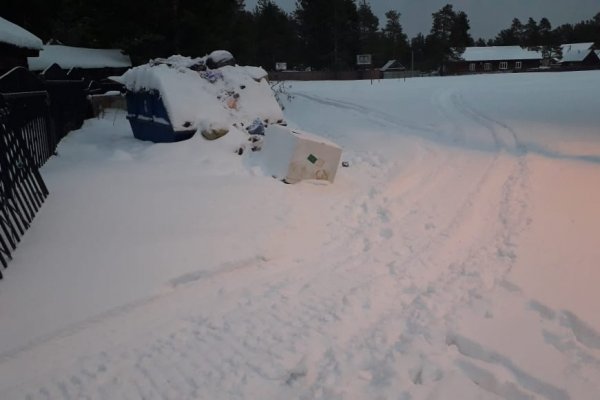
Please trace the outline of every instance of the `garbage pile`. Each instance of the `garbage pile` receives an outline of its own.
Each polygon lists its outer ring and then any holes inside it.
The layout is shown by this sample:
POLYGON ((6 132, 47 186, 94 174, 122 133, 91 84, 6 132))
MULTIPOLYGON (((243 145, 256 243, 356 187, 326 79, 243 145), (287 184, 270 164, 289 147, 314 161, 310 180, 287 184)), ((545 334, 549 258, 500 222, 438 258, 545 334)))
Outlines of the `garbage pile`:
POLYGON ((198 131, 206 140, 217 141, 214 147, 227 146, 231 152, 246 157, 250 163, 262 169, 266 174, 287 183, 295 183, 305 179, 334 181, 342 152, 339 146, 313 134, 287 128, 282 111, 267 80, 267 74, 262 68, 236 65, 234 57, 228 51, 219 50, 201 58, 174 56, 164 59, 155 59, 145 65, 133 68, 117 79, 127 87, 128 116, 135 138, 157 142, 173 142, 188 139, 198 131))
POLYGON ((241 66, 236 65, 234 57, 228 51, 220 50, 199 58, 191 58, 177 55, 164 59, 151 60, 148 64, 133 68, 115 79, 124 84, 128 91, 128 97, 132 99, 128 117, 135 135, 141 139, 162 142, 175 141, 190 137, 181 133, 200 132, 205 139, 214 140, 226 134, 233 128, 242 129, 249 126, 260 130, 256 124, 257 119, 263 127, 275 123, 285 123, 282 111, 274 96, 267 80, 267 73, 261 67, 241 66))

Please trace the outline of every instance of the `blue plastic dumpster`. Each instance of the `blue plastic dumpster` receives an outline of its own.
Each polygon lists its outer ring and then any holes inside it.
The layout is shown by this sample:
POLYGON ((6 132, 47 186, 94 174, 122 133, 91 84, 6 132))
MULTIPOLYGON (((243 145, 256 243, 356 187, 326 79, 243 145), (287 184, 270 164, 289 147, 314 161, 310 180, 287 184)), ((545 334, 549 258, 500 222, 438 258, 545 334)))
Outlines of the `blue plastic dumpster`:
POLYGON ((157 91, 146 91, 134 92, 128 91, 126 95, 128 113, 127 118, 129 121, 134 135, 137 139, 159 143, 175 142, 189 139, 195 134, 196 130, 174 130, 159 92, 157 91))

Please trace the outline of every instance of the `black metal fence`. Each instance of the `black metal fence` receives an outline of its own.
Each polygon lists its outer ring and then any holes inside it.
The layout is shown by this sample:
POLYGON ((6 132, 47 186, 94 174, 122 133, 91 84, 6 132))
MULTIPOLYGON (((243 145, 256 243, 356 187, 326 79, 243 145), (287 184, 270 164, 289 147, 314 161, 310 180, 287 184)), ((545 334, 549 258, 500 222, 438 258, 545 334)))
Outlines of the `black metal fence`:
POLYGON ((14 250, 47 196, 48 191, 39 173, 38 166, 42 164, 49 151, 48 145, 50 141, 48 119, 44 108, 39 108, 39 101, 45 102, 46 98, 45 91, 28 96, 23 94, 5 95, 0 95, 0 262, 5 269, 8 262, 12 257, 10 253, 14 250))
MULTIPOLYGON (((38 169, 55 153, 59 141, 71 130, 81 127, 89 109, 83 80, 70 80, 61 71, 51 68, 39 77, 22 68, 16 68, 0 78, 0 266, 6 268, 14 250, 48 195, 48 191, 38 169)), ((0 268, 0 280, 2 277, 2 268, 0 268)))

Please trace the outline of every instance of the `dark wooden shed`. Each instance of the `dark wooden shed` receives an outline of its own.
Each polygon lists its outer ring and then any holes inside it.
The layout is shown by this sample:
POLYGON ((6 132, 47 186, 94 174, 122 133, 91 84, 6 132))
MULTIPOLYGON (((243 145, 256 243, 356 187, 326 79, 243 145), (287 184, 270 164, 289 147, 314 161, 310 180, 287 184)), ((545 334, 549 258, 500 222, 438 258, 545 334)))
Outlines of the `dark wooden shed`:
POLYGON ((39 38, 21 27, 1 17, 0 18, 0 76, 16 67, 27 67, 27 57, 33 57, 37 56, 42 48, 43 43, 39 38))
POLYGON ((561 66, 572 69, 575 68, 600 68, 600 59, 598 55, 594 50, 594 42, 589 42, 587 43, 577 43, 565 44, 561 46, 562 54, 562 58, 560 62, 561 66))

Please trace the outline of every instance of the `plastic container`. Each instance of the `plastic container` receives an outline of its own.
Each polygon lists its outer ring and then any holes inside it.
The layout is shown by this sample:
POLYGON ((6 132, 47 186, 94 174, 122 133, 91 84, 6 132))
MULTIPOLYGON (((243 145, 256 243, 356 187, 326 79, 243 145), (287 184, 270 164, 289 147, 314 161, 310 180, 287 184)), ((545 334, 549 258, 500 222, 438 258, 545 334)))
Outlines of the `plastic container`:
POLYGON ((132 92, 128 91, 126 95, 127 107, 128 113, 127 118, 130 123, 134 137, 141 140, 150 141, 157 143, 163 143, 176 142, 189 139, 195 134, 196 129, 184 130, 174 130, 159 92, 157 91, 150 91, 132 92))

